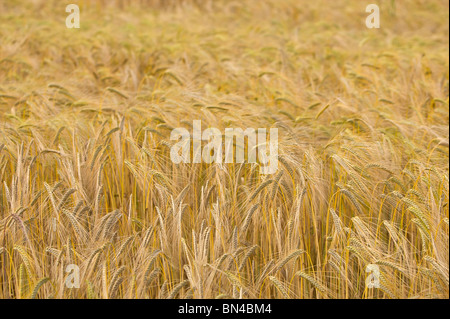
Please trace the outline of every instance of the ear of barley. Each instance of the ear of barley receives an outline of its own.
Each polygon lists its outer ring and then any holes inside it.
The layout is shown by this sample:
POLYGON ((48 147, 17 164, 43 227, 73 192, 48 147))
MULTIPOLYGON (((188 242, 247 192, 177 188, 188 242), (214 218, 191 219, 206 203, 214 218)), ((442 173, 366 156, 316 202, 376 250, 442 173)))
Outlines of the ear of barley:
POLYGON ((29 288, 29 277, 27 273, 26 268, 22 262, 19 269, 19 284, 20 288, 19 295, 21 299, 26 298, 27 294, 28 296, 29 288))
POLYGON ((370 260, 372 256, 371 252, 370 251, 361 241, 354 237, 350 238, 350 244, 354 249, 358 251, 359 255, 363 256, 365 260, 370 260))
POLYGON ((7 201, 7 202, 12 203, 12 199, 10 191, 6 183, 6 181, 4 181, 4 185, 5 193, 7 201))
POLYGON ((254 213, 257 209, 259 205, 260 204, 256 204, 252 206, 247 214, 247 215, 244 221, 241 229, 241 233, 244 234, 245 234, 250 223, 253 215, 254 213))
POLYGON ((31 202, 30 205, 31 207, 35 205, 42 194, 42 191, 39 191, 35 196, 31 202))
POLYGON ((348 190, 344 188, 341 188, 340 191, 348 198, 349 198, 352 203, 358 212, 359 215, 364 216, 363 210, 362 209, 359 203, 356 198, 353 194, 353 193, 348 190))
POLYGON ((98 156, 98 155, 103 148, 105 146, 101 145, 97 147, 94 153, 91 161, 90 168, 92 170, 94 168, 95 162, 98 156))
POLYGON ((353 253, 354 255, 360 259, 363 263, 367 263, 367 261, 365 257, 365 256, 362 255, 355 247, 351 246, 347 246, 346 249, 353 253))
POLYGON ((248 259, 253 255, 258 247, 258 245, 253 245, 248 251, 244 257, 238 269, 239 274, 244 268, 248 259))
POLYGON ((56 145, 56 141, 57 142, 60 135, 65 128, 65 126, 62 126, 57 132, 53 140, 52 145, 56 145))
POLYGON ((83 205, 83 201, 81 200, 79 200, 74 208, 72 212, 73 215, 76 216, 78 211, 80 210, 83 205))
POLYGON ((25 225, 23 221, 23 220, 17 215, 21 213, 11 214, 12 218, 13 221, 14 219, 14 222, 18 224, 18 225, 21 229, 26 241, 29 243, 30 243, 30 239, 29 239, 27 227, 25 225))
POLYGON ((225 254, 223 255, 218 259, 217 263, 217 267, 219 270, 221 266, 224 261, 229 257, 231 256, 229 254, 225 254))
POLYGON ((395 184, 399 185, 403 192, 403 193, 407 193, 407 190, 403 183, 403 182, 400 181, 397 177, 393 176, 391 177, 390 177, 388 181, 394 182, 395 184))
POLYGON ((185 286, 186 288, 189 284, 189 280, 184 280, 184 281, 176 285, 169 296, 168 295, 167 299, 174 299, 185 286))
POLYGON ((119 290, 120 287, 124 280, 125 279, 121 277, 119 278, 113 282, 113 284, 110 290, 109 297, 111 299, 115 299, 117 294, 118 294, 119 290))
POLYGON ((95 211, 98 213, 100 213, 101 209, 101 202, 103 195, 103 186, 100 186, 97 191, 97 193, 95 203, 95 211))
POLYGON ((90 210, 91 209, 87 206, 84 207, 84 208, 79 211, 76 215, 79 216, 77 215, 82 216, 85 212, 89 212, 90 210))
POLYGON ((284 199, 287 201, 294 201, 293 193, 292 192, 291 187, 284 179, 281 183, 282 189, 284 195, 284 199))
POLYGON ((116 270, 111 279, 110 285, 108 291, 110 291, 111 292, 116 284, 116 283, 119 279, 122 273, 125 271, 126 267, 127 266, 121 266, 120 268, 116 270))
POLYGON ((274 269, 275 264, 274 260, 270 260, 265 266, 261 272, 261 273, 259 276, 258 282, 258 286, 264 281, 268 274, 272 273, 274 269))
POLYGON ((56 190, 62 186, 63 186, 63 181, 61 181, 63 180, 59 181, 55 184, 51 190, 52 195, 56 190))
POLYGON ((410 206, 409 208, 408 206, 408 211, 410 211, 415 216, 420 220, 422 224, 423 222, 424 228, 425 226, 428 232, 430 229, 430 225, 428 221, 425 216, 419 208, 415 206, 410 206))
POLYGON ((270 194, 271 192, 271 197, 273 200, 279 187, 279 183, 283 175, 283 171, 280 171, 276 176, 272 184, 272 188, 270 194))
POLYGON ((388 261, 379 260, 381 261, 376 261, 375 264, 380 265, 386 266, 398 271, 399 272, 405 275, 407 275, 406 270, 401 267, 398 265, 388 261))
POLYGON ((336 233, 340 234, 342 232, 342 228, 341 221, 339 217, 335 211, 334 209, 330 209, 335 227, 336 231, 336 233))
POLYGON ((426 228, 422 221, 416 218, 415 218, 411 220, 419 229, 423 235, 424 237, 427 241, 431 241, 431 236, 430 238, 429 232, 426 228))
POLYGON ((345 276, 343 268, 337 265, 334 261, 330 260, 327 263, 341 276, 339 277, 346 278, 346 276, 345 276))
POLYGON ((387 172, 392 175, 394 175, 394 172, 386 167, 381 165, 382 164, 373 163, 369 163, 364 167, 364 171, 365 170, 372 168, 375 168, 383 170, 387 172))
POLYGON ((94 258, 98 257, 98 256, 103 250, 102 246, 101 248, 98 248, 92 252, 88 260, 87 264, 86 269, 89 269, 89 267, 92 263, 93 265, 94 258))
POLYGON ((132 242, 134 240, 134 236, 131 236, 127 238, 120 247, 116 254, 116 255, 115 259, 117 260, 124 251, 128 244, 132 242))
POLYGON ((389 235, 391 236, 394 241, 395 244, 398 245, 400 238, 398 232, 389 221, 383 221, 384 226, 385 226, 388 231, 389 235))
POLYGON ((280 261, 280 262, 274 270, 274 273, 278 272, 281 269, 291 260, 303 254, 305 251, 301 249, 297 250, 288 255, 287 257, 280 261))
POLYGON ((49 253, 55 257, 58 258, 58 257, 60 253, 61 252, 57 249, 49 247, 48 247, 44 250, 49 253))
POLYGON ((92 283, 88 281, 87 284, 87 299, 96 299, 96 296, 92 283))
POLYGON ((285 299, 289 299, 290 298, 287 290, 284 286, 277 278, 273 276, 269 276, 270 281, 272 281, 272 282, 280 293, 282 294, 285 299))
POLYGON ((62 261, 62 259, 65 253, 65 251, 66 250, 62 249, 59 254, 57 258, 56 263, 57 265, 61 263, 62 261))
POLYGON ((153 271, 148 274, 148 276, 145 276, 145 286, 149 286, 153 281, 154 280, 160 275, 161 271, 161 269, 159 268, 155 268, 153 271))
POLYGON ((40 288, 51 279, 47 278, 43 278, 36 284, 31 295, 31 299, 36 299, 38 293, 40 288))
POLYGON ((196 289, 190 288, 189 287, 188 291, 187 291, 184 299, 193 299, 194 297, 194 290, 196 289))
POLYGON ((158 256, 161 252, 160 250, 155 250, 151 255, 149 259, 148 265, 145 272, 145 278, 148 277, 149 274, 152 268, 156 261, 158 256))
POLYGON ((104 163, 102 163, 99 168, 97 174, 97 187, 102 187, 102 174, 104 166, 104 163))
POLYGON ((360 236, 364 237, 368 234, 370 234, 370 232, 369 230, 363 222, 360 217, 356 216, 358 217, 353 217, 351 220, 352 222, 355 227, 356 231, 360 236))
POLYGON ((232 249, 234 253, 238 248, 238 230, 236 226, 233 231, 232 238, 232 249))
POLYGON ((26 268, 28 274, 31 275, 32 273, 31 259, 29 255, 28 255, 23 247, 18 245, 15 245, 13 249, 18 252, 26 268))
POLYGON ((330 249, 328 252, 331 257, 336 261, 339 266, 341 266, 345 265, 344 259, 333 249, 330 249))
POLYGON ((44 186, 46 189, 48 193, 48 195, 50 199, 56 214, 58 212, 56 203, 55 199, 53 195, 54 189, 51 188, 48 184, 44 182, 44 186))
POLYGON ((60 211, 61 209, 68 200, 70 196, 71 195, 77 191, 75 188, 71 188, 66 192, 60 202, 59 202, 57 210, 60 211))
POLYGON ((255 199, 262 190, 268 186, 274 181, 273 179, 269 179, 261 184, 254 192, 250 197, 248 201, 251 202, 255 199))
POLYGON ((76 235, 78 236, 76 237, 82 240, 82 241, 86 240, 87 235, 86 231, 81 225, 73 214, 67 210, 63 209, 63 212, 67 217, 74 230, 76 235))
POLYGON ((294 221, 290 219, 288 222, 287 226, 288 232, 288 237, 287 235, 288 241, 288 243, 291 243, 292 242, 292 238, 294 233, 294 221))
POLYGON ((295 173, 294 175, 294 171, 288 161, 282 156, 280 156, 279 159, 280 162, 284 165, 288 172, 292 179, 293 177, 294 179, 295 173))
POLYGON ((302 271, 298 271, 295 275, 296 275, 306 280, 312 284, 316 289, 323 293, 327 293, 327 289, 321 284, 311 276, 307 274, 302 271))
POLYGON ((152 226, 148 228, 143 237, 142 244, 145 248, 147 246, 154 232, 154 226, 153 228, 152 226))
POLYGON ((162 299, 166 299, 168 292, 168 282, 166 281, 164 281, 160 289, 159 294, 159 298, 162 299))
POLYGON ((449 277, 448 266, 446 267, 441 265, 433 258, 429 256, 425 256, 424 259, 431 264, 441 278, 445 281, 448 286, 449 283, 449 277))
POLYGON ((225 274, 232 284, 236 286, 241 287, 241 283, 239 278, 235 275, 229 271, 225 271, 225 274))
POLYGON ((106 221, 105 224, 103 231, 103 237, 105 238, 109 238, 111 235, 114 229, 114 227, 121 217, 122 215, 119 210, 115 210, 115 211, 111 213, 109 217, 106 221))
POLYGON ((205 199, 205 207, 208 204, 211 197, 216 188, 216 185, 213 185, 208 192, 208 193, 205 199))
POLYGON ((189 183, 180 193, 176 199, 175 201, 175 205, 177 206, 181 203, 188 192, 190 188, 191 185, 189 183))
POLYGON ((389 296, 390 299, 398 299, 395 296, 384 284, 380 283, 380 290, 382 290, 385 294, 389 296))

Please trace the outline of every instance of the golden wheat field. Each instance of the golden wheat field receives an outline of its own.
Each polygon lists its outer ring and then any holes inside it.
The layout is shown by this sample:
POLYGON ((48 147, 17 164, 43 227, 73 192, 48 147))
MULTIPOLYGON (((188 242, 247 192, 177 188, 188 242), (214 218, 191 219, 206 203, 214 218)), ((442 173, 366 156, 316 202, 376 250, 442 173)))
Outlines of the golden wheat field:
POLYGON ((448 0, 374 1, 380 8, 381 28, 366 28, 366 2, 358 0, 127 1, 0 0, 0 299, 54 298, 99 299, 230 299, 360 299, 449 298, 449 4, 448 0), (278 128, 278 170, 273 174, 260 174, 261 163, 173 163, 170 153, 175 141, 170 138, 173 128, 191 129, 197 119, 206 128, 278 128), (80 28, 66 28, 67 4, 80 5, 80 28), (79 269, 79 287, 70 287, 66 280, 73 266, 79 269), (377 287, 367 285, 367 277, 376 268, 377 287))

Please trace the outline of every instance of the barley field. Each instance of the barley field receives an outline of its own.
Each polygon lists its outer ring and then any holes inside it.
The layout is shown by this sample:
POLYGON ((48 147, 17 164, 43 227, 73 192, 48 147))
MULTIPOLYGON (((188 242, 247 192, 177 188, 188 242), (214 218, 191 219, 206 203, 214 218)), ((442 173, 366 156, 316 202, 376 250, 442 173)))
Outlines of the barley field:
POLYGON ((449 4, 448 0, 372 1, 380 6, 381 28, 366 28, 366 2, 358 0, 122 1, 0 0, 0 299, 46 298, 107 299, 190 299, 239 298, 248 299, 350 299, 449 298, 449 4), (261 175, 259 163, 174 163, 170 157, 172 129, 181 127, 191 131, 194 120, 201 120, 204 128, 278 128, 279 167, 275 174, 261 175), (66 28, 66 5, 79 4, 81 28, 66 28), (79 267, 79 287, 70 287, 66 280, 72 267, 79 267), (376 269, 377 288, 366 284, 371 269, 376 269))

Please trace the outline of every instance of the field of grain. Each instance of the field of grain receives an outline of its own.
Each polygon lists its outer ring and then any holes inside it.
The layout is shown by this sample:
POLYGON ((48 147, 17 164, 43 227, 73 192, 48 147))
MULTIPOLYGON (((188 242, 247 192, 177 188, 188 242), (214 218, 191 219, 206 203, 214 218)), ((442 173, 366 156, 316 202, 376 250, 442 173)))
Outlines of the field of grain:
POLYGON ((0 13, 0 298, 303 298, 307 299, 352 298, 449 298, 449 5, 448 0, 376 1, 381 11, 381 29, 366 28, 366 2, 358 0, 317 0, 111 1, 1 0, 0 13), (260 175, 259 164, 174 164, 170 159, 171 131, 179 126, 191 130, 193 120, 201 120, 204 128, 279 128, 279 165, 276 174, 260 175), (65 7, 72 2, 81 6, 81 29, 67 29, 65 7), (71 264, 80 268, 80 288, 70 288, 66 283, 71 264), (379 268, 379 288, 366 287, 366 277, 374 266, 379 268))

